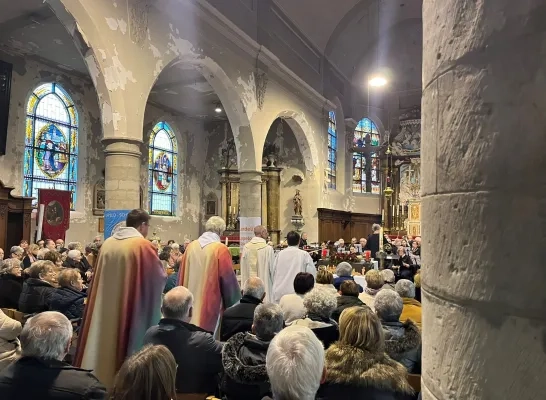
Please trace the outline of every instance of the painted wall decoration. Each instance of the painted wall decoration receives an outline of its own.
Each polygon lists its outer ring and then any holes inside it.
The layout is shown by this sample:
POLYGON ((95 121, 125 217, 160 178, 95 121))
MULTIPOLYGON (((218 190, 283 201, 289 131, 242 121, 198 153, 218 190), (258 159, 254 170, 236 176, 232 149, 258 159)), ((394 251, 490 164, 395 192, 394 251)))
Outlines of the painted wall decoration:
MULTIPOLYGON (((25 139, 24 172, 23 195, 38 198, 38 189, 48 189, 67 190, 72 193, 70 207, 73 211, 76 203, 78 148, 78 116, 73 102, 68 94, 57 83, 49 83, 38 86, 33 92, 28 100, 25 139)), ((37 199, 32 204, 37 206, 37 199)))
POLYGON ((177 188, 177 140, 170 126, 165 122, 159 122, 154 127, 150 136, 149 147, 149 209, 151 215, 174 216, 176 208, 177 188))
POLYGON ((394 138, 392 142, 392 151, 394 156, 402 156, 417 157, 420 155, 421 135, 421 124, 420 109, 419 107, 415 107, 400 116, 400 132, 394 138))

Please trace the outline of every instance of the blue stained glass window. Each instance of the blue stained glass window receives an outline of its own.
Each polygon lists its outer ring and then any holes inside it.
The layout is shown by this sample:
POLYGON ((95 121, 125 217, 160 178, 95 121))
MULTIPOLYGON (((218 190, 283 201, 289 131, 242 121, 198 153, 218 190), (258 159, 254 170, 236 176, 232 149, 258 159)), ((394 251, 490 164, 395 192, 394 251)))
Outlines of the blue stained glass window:
POLYGON ((175 216, 177 192, 177 142, 174 133, 169 125, 165 122, 159 122, 153 128, 150 136, 149 147, 149 207, 151 215, 175 216))
POLYGON ((37 206, 38 189, 49 189, 68 190, 72 191, 71 204, 71 209, 74 210, 76 201, 78 153, 78 116, 73 101, 60 85, 53 83, 39 85, 32 93, 27 104, 27 113, 25 133, 25 140, 23 196, 36 197, 32 205, 37 206))
MULTIPOLYGON (((380 141, 379 132, 375 123, 367 118, 363 118, 356 126, 354 134, 354 147, 366 147, 365 139, 368 134, 370 137, 372 146, 378 146, 380 141)), ((355 152, 353 154, 353 193, 367 193, 366 180, 366 160, 364 154, 355 152)), ((380 165, 379 158, 377 153, 371 153, 370 162, 371 160, 371 193, 380 194, 380 165)))
POLYGON ((337 157, 337 133, 335 111, 330 111, 328 115, 328 162, 327 169, 328 187, 331 189, 336 189, 336 179, 337 157))

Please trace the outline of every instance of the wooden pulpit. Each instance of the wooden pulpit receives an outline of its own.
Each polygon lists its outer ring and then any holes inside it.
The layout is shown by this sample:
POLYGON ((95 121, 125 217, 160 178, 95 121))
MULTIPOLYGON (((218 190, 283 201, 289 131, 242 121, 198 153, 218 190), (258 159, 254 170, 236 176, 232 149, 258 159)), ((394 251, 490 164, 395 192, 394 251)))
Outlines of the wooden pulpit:
POLYGON ((5 186, 0 180, 0 248, 4 249, 6 255, 9 255, 10 248, 15 245, 19 245, 20 241, 24 239, 31 243, 31 227, 32 197, 21 197, 10 194, 14 188, 5 186))

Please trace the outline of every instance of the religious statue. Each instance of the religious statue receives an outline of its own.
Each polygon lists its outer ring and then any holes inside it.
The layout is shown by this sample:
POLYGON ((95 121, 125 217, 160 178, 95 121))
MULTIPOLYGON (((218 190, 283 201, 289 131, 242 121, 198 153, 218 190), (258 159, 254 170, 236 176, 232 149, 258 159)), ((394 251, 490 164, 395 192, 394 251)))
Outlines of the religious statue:
POLYGON ((296 193, 293 199, 294 207, 294 214, 297 216, 302 216, 302 197, 300 193, 300 190, 296 190, 296 193))

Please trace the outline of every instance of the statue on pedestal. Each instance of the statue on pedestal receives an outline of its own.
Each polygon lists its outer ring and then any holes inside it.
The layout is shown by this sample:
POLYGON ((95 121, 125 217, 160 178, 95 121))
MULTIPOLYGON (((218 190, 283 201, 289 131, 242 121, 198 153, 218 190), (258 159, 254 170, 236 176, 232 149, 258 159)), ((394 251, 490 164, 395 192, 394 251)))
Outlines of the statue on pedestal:
POLYGON ((302 216, 302 197, 299 190, 297 188, 296 193, 293 199, 294 207, 294 215, 298 216, 302 216))

